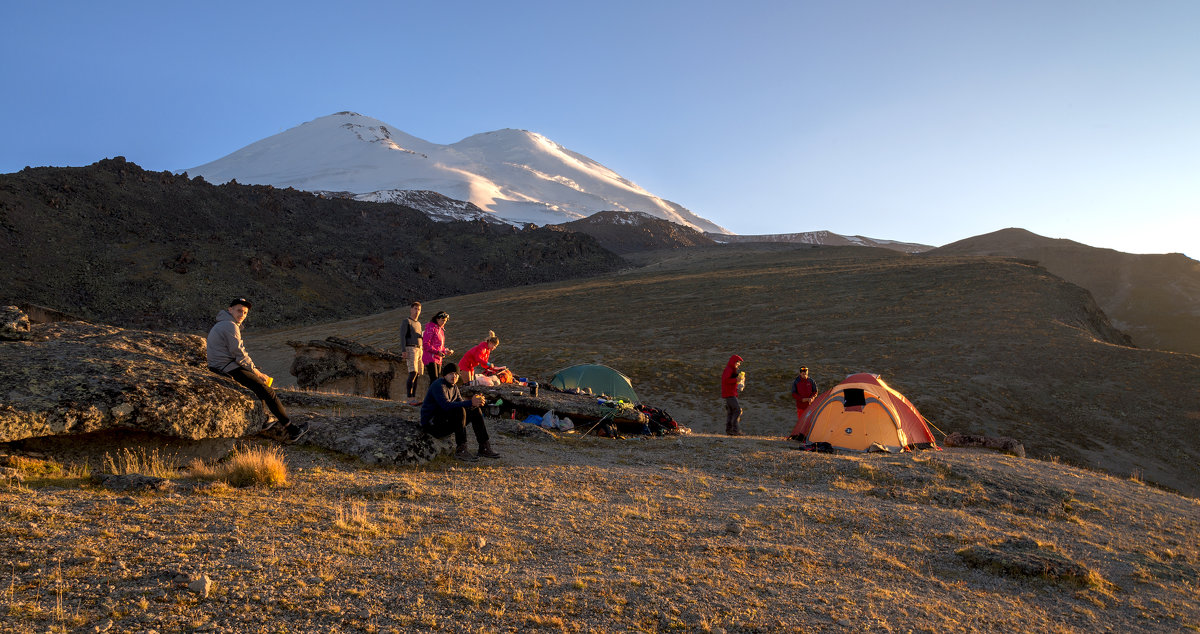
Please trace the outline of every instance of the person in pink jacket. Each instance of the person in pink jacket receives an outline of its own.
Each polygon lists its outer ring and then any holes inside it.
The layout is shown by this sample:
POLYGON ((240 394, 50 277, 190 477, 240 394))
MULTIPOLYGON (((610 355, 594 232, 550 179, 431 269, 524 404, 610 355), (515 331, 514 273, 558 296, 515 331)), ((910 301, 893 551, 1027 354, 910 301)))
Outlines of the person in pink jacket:
POLYGON ((439 311, 425 327, 422 337, 422 361, 425 365, 425 374, 429 377, 431 382, 441 376, 442 363, 445 357, 453 354, 453 350, 445 347, 445 325, 450 315, 444 311, 439 311))
POLYGON ((475 367, 494 367, 490 362, 490 354, 499 344, 499 339, 493 331, 489 331, 487 338, 469 350, 458 363, 459 371, 465 374, 468 382, 474 379, 475 367))

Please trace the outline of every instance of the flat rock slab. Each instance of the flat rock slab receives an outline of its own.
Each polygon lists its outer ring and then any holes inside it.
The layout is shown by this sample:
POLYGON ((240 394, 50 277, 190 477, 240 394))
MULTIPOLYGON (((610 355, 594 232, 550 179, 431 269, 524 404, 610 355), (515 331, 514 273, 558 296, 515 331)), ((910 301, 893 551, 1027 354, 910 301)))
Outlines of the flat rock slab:
POLYGON ((426 463, 439 455, 452 453, 455 445, 453 435, 438 440, 421 431, 418 421, 384 414, 344 417, 317 417, 308 421, 310 431, 299 443, 303 445, 313 445, 351 456, 367 464, 384 465, 417 465, 426 463))

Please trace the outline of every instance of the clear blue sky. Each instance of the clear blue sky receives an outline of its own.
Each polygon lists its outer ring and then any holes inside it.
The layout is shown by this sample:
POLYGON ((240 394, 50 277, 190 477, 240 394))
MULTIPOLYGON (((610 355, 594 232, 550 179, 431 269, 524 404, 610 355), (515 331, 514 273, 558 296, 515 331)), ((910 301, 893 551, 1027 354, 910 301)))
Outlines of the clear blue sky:
POLYGON ((211 161, 257 140, 338 110, 354 110, 437 144, 500 128, 528 128, 598 161, 646 188, 740 234, 820 230, 938 245, 1011 226, 1129 252, 1179 252, 1200 255, 1200 1, 1031 0, 627 1, 584 3, 556 1, 228 2, 114 2, 4 2, 0 8, 0 173, 45 165, 84 165, 119 154, 151 170, 180 169, 211 161))

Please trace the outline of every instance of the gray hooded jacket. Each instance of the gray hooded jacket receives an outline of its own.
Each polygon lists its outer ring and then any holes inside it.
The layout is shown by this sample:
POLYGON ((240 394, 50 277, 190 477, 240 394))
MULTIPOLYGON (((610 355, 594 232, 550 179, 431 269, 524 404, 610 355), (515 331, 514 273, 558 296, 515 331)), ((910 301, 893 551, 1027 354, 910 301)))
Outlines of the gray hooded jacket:
POLYGON ((253 371, 256 367, 244 347, 239 325, 234 321, 232 315, 226 310, 221 310, 218 314, 216 323, 209 332, 207 339, 207 363, 209 367, 225 373, 240 367, 253 371))

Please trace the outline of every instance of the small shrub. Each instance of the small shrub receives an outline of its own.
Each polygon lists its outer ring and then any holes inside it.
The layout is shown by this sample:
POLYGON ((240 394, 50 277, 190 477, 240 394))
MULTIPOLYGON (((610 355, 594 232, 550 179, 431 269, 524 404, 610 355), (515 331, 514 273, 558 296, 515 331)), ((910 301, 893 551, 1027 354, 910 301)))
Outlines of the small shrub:
POLYGON ((235 487, 240 487, 256 485, 281 486, 287 484, 287 465, 281 449, 277 447, 242 447, 235 450, 228 461, 214 468, 201 464, 199 468, 191 466, 192 473, 198 477, 213 477, 204 475, 206 472, 214 474, 216 479, 220 479, 235 487))

